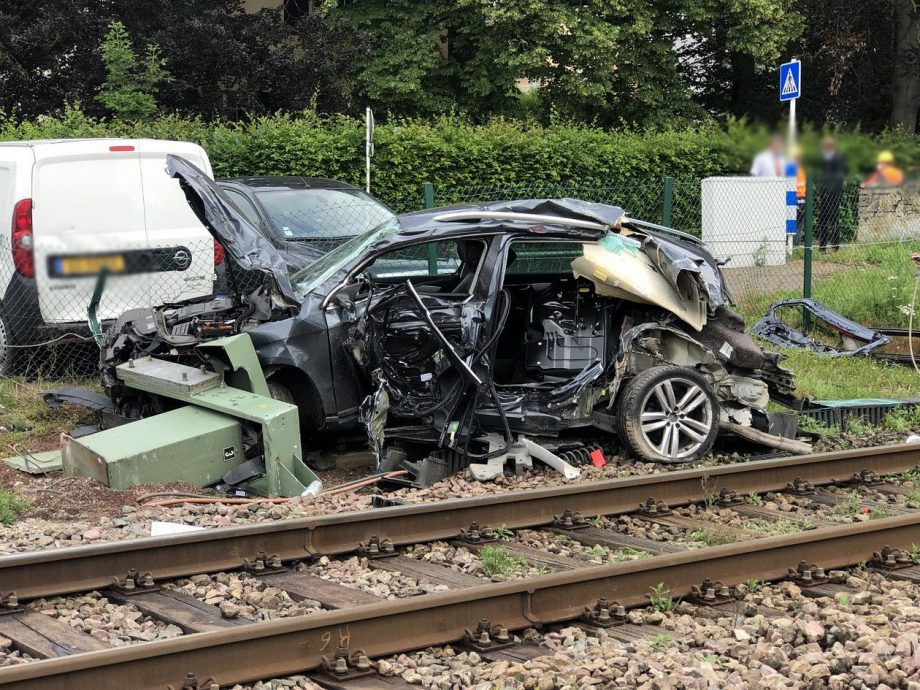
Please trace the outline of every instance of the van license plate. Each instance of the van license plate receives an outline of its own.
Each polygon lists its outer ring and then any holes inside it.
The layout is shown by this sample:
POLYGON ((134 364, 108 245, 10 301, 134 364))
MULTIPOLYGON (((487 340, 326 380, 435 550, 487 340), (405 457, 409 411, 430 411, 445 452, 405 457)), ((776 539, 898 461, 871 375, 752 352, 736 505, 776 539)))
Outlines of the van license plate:
POLYGON ((96 275, 104 268, 113 273, 120 273, 125 271, 125 257, 120 254, 114 255, 104 255, 77 257, 62 257, 53 261, 55 276, 67 276, 96 275))

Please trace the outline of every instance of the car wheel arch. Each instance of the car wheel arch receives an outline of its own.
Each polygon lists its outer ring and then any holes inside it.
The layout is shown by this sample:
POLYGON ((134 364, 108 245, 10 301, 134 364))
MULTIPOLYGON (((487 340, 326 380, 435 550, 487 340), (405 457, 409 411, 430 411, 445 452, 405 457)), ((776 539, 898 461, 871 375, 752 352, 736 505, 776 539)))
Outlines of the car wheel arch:
MULTIPOLYGON (((323 427, 325 416, 323 402, 316 384, 310 376, 301 369, 290 365, 273 365, 265 368, 264 373, 270 389, 282 386, 290 393, 291 401, 300 409, 301 434, 308 435, 320 431, 323 427)), ((280 395, 277 399, 284 399, 280 395)))

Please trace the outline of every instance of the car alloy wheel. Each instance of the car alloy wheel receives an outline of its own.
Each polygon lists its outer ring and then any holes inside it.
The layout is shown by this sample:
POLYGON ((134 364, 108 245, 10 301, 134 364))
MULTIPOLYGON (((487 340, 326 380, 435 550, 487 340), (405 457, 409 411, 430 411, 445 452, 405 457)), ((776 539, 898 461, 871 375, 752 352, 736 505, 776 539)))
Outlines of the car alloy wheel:
POLYGON ((713 425, 713 407, 708 395, 700 386, 685 378, 663 379, 647 393, 643 401, 640 419, 643 437, 661 455, 676 459, 694 455, 705 445, 713 425))
POLYGON ((717 401, 706 378, 693 369, 662 364, 641 372, 626 383, 617 403, 617 424, 621 440, 641 460, 656 462, 687 462, 695 460, 709 452, 718 432, 719 410, 717 401))

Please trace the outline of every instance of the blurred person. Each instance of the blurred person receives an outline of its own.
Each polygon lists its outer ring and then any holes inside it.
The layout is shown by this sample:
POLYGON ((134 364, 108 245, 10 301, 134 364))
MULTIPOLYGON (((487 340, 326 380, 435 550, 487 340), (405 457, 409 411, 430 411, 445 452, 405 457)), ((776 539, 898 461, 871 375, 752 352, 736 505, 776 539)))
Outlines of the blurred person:
POLYGON ((750 171, 750 175, 756 177, 784 177, 786 162, 784 155, 784 142, 782 137, 778 135, 774 135, 771 139, 767 149, 761 152, 754 158, 750 171))
POLYGON ((793 242, 794 246, 800 244, 802 240, 804 230, 805 212, 805 206, 807 191, 807 174, 804 163, 802 150, 800 146, 794 146, 790 151, 790 156, 791 160, 795 165, 796 173, 795 177, 796 181, 795 186, 797 206, 796 227, 796 232, 793 242))
POLYGON ((821 174, 818 184, 818 208, 815 243, 822 251, 839 250, 840 233, 839 216, 843 197, 846 168, 845 160, 838 150, 836 140, 831 137, 826 137, 822 140, 821 149, 822 153, 821 174))
POLYGON ((903 184, 905 180, 904 172, 894 164, 894 157, 891 151, 885 150, 878 153, 876 170, 861 184, 861 188, 873 188, 891 186, 899 186, 903 184))

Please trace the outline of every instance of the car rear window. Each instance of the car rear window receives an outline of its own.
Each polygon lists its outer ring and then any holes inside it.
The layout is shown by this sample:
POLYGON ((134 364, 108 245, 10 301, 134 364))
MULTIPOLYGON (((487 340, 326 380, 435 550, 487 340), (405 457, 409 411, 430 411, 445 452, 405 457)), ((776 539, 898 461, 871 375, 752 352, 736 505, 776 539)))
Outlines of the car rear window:
POLYGON ((355 236, 375 227, 393 217, 392 212, 376 200, 357 190, 321 189, 304 189, 300 190, 277 190, 257 192, 257 196, 278 232, 287 239, 325 239, 355 236))
POLYGON ((506 273, 510 275, 543 274, 571 273, 571 262, 583 255, 584 242, 556 241, 517 241, 512 243, 510 248, 513 253, 513 260, 508 263, 506 273))

